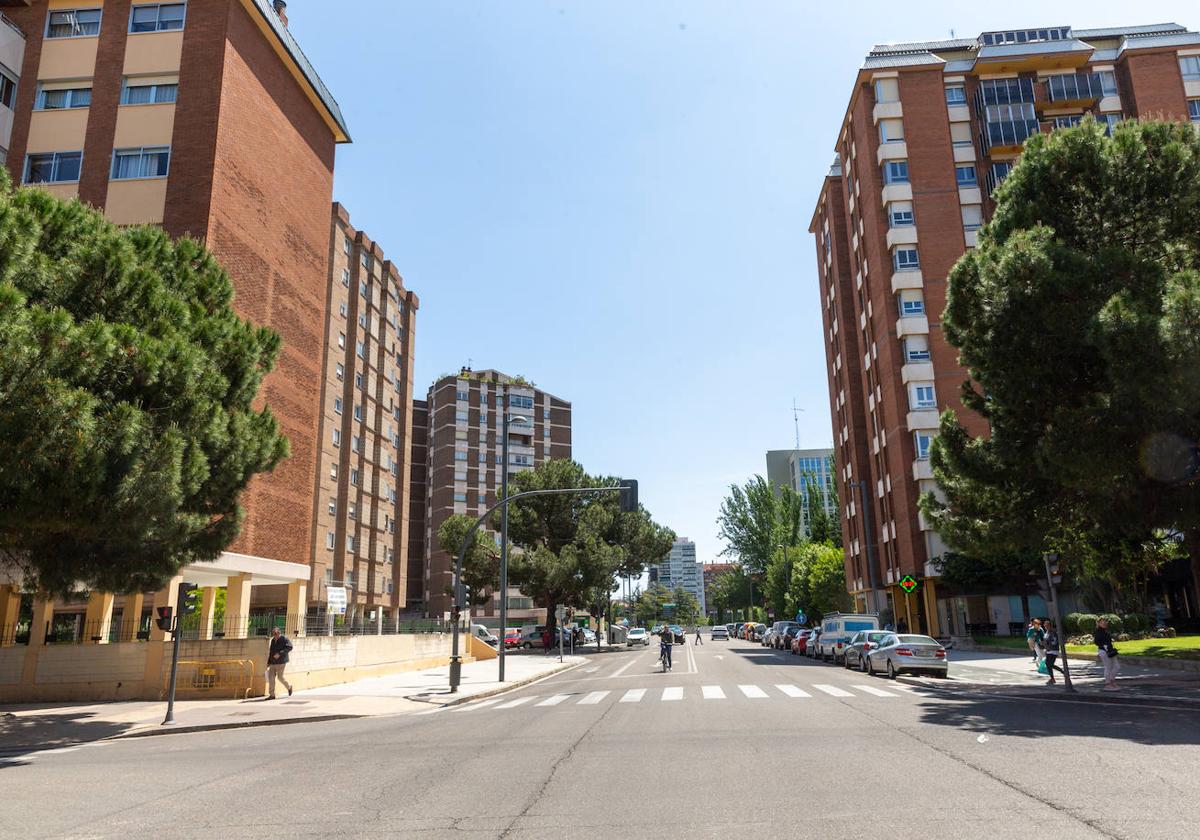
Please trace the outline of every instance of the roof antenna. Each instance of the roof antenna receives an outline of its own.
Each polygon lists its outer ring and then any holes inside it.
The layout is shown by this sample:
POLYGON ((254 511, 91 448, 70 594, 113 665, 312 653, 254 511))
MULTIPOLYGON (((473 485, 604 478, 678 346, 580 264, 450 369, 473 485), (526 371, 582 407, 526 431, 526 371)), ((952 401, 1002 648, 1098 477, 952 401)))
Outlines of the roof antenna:
POLYGON ((956 35, 954 28, 952 28, 948 31, 950 31, 950 37, 952 40, 955 39, 956 35))
POLYGON ((800 442, 799 423, 798 414, 804 410, 797 407, 795 397, 793 400, 793 410, 795 430, 795 449, 800 450, 800 442))

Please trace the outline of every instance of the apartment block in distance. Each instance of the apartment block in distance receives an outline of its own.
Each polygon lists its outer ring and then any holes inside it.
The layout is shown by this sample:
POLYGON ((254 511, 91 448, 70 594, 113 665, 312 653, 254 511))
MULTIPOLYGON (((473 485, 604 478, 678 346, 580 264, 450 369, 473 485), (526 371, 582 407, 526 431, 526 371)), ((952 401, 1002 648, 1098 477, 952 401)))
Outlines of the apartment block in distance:
POLYGON ((1056 26, 980 33, 977 37, 877 46, 869 52, 851 87, 844 118, 836 130, 835 162, 825 179, 809 229, 815 235, 848 584, 861 609, 892 609, 923 633, 966 633, 970 625, 992 625, 1002 634, 1029 615, 1045 614, 1038 599, 942 591, 934 562, 947 548, 918 512, 918 494, 936 488, 928 458, 940 411, 953 407, 973 435, 986 433, 984 420, 964 410, 957 395, 966 375, 940 329, 948 274, 993 210, 991 194, 1011 169, 1028 136, 1079 123, 1086 115, 1110 127, 1122 119, 1149 117, 1200 122, 1200 34, 1174 23, 1097 29, 1056 26), (908 573, 923 582, 917 593, 906 597, 897 584, 908 573))
POLYGON ((830 463, 833 453, 833 449, 794 449, 790 450, 771 450, 766 453, 767 473, 768 481, 778 494, 778 487, 790 487, 807 503, 810 485, 815 484, 821 494, 822 505, 828 515, 836 517, 838 513, 834 504, 834 483, 830 463))
MULTIPOLYGON (((422 566, 425 614, 435 618, 451 612, 454 558, 439 548, 437 534, 442 523, 454 513, 477 517, 496 501, 505 467, 510 475, 535 468, 545 460, 572 458, 571 404, 521 379, 494 370, 476 371, 464 367, 457 375, 446 375, 430 386, 425 409, 428 418, 425 523, 422 566), (506 399, 511 417, 526 418, 526 424, 509 423, 509 465, 502 465, 502 416, 506 399)), ((513 587, 508 591, 510 625, 541 621, 530 599, 513 587)), ((471 608, 475 617, 487 620, 499 615, 498 592, 491 603, 471 608)))
POLYGON ((347 588, 347 618, 351 623, 393 621, 406 605, 412 405, 413 340, 418 299, 405 285, 396 267, 366 234, 352 227, 346 208, 334 203, 329 243, 328 312, 318 457, 310 611, 315 613, 328 604, 325 594, 329 585, 347 588))
POLYGON ((148 3, 125 0, 6 0, 0 46, 13 26, 25 41, 17 85, 7 165, 13 180, 93 205, 118 224, 159 224, 172 236, 190 235, 202 240, 231 275, 238 314, 280 332, 283 349, 261 392, 291 443, 291 456, 272 473, 256 477, 241 498, 246 514, 242 532, 226 558, 239 573, 236 601, 283 603, 279 583, 292 579, 288 612, 303 605, 313 551, 314 478, 319 456, 332 192, 336 145, 350 140, 339 107, 289 31, 282 0, 192 0, 188 2, 148 3))
POLYGON ((707 615, 705 591, 706 579, 703 566, 696 561, 696 544, 687 537, 676 539, 667 557, 661 563, 650 565, 648 572, 650 585, 659 584, 673 592, 676 588, 682 588, 693 595, 699 604, 699 615, 707 615))

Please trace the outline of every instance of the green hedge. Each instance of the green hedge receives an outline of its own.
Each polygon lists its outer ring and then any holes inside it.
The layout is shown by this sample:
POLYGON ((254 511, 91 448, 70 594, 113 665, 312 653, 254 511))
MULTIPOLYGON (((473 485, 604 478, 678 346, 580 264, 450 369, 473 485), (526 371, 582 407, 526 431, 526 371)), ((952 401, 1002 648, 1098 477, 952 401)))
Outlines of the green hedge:
POLYGON ((1067 633, 1072 634, 1090 634, 1094 632, 1098 618, 1098 615, 1087 613, 1069 613, 1064 619, 1064 623, 1067 633))

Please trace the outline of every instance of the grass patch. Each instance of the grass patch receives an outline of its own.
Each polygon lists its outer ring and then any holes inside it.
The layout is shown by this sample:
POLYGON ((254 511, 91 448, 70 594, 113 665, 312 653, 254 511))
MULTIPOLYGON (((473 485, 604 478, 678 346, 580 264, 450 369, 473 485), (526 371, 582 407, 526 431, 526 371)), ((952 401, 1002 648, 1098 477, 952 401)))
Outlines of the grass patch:
MULTIPOLYGON (((1173 638, 1135 640, 1115 643, 1120 654, 1135 656, 1142 656, 1166 658, 1200 660, 1200 636, 1193 635, 1173 638)), ((1024 637, 1005 636, 987 637, 973 637, 976 643, 983 646, 1009 649, 1026 652, 1029 648, 1024 637)), ((1067 649, 1068 653, 1096 654, 1095 645, 1082 645, 1068 644, 1067 649)))

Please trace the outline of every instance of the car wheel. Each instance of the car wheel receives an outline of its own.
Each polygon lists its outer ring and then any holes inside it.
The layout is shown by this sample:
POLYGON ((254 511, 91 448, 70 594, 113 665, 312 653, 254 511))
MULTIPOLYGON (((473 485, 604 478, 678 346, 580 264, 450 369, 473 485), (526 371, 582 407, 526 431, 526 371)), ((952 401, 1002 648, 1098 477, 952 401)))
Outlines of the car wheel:
POLYGON ((849 661, 848 656, 843 656, 843 665, 846 670, 850 670, 851 668, 849 661))
POLYGON ((861 658, 859 663, 861 672, 865 673, 869 673, 868 671, 869 659, 865 657, 861 658))
POLYGON ((896 680, 897 675, 896 669, 890 659, 887 664, 887 677, 892 680, 896 680))
POLYGON ((866 659, 865 669, 864 669, 869 676, 874 676, 875 673, 872 661, 868 656, 866 659))
POLYGON ((532 644, 528 642, 526 642, 521 645, 522 649, 527 650, 531 650, 532 648, 532 644))

